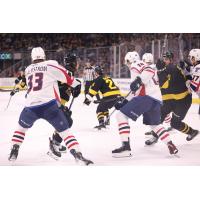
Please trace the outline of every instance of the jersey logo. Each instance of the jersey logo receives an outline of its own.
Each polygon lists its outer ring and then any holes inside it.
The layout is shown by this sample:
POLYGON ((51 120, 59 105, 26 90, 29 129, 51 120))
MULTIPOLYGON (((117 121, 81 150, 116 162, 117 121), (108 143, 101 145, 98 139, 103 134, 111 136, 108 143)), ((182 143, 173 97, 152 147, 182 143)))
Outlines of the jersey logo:
POLYGON ((162 86, 161 88, 166 89, 169 87, 169 83, 171 79, 171 75, 168 75, 167 78, 168 78, 162 86))

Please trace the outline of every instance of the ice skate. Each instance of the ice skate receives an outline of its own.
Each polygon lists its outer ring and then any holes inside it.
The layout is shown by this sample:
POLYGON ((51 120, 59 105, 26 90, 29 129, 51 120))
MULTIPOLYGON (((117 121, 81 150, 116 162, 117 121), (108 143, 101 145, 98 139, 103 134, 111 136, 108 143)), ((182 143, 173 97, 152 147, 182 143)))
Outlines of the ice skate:
POLYGON ((177 154, 178 153, 178 149, 176 147, 172 142, 173 141, 169 141, 167 144, 170 154, 177 154))
POLYGON ((145 144, 149 146, 150 145, 154 144, 158 142, 158 138, 159 138, 157 134, 154 133, 154 131, 151 131, 152 138, 149 139, 145 141, 145 144))
POLYGON ((71 149, 70 152, 74 157, 76 161, 81 162, 85 165, 95 164, 92 162, 93 161, 87 159, 83 157, 81 152, 77 152, 75 149, 71 149))
POLYGON ((49 151, 47 153, 49 156, 56 160, 57 160, 61 157, 61 153, 59 149, 60 149, 60 143, 57 143, 54 139, 53 141, 50 137, 49 140, 49 151))
POLYGON ((11 161, 15 161, 17 159, 19 150, 19 145, 18 144, 14 144, 12 147, 8 160, 11 161))
POLYGON ((110 118, 106 119, 105 124, 107 126, 111 125, 110 124, 110 119, 108 119, 110 118))
POLYGON ((132 156, 131 151, 131 150, 130 146, 129 141, 127 142, 123 142, 121 147, 116 149, 112 151, 112 156, 116 158, 126 157, 130 157, 132 156))
POLYGON ((98 130, 105 129, 106 127, 104 123, 100 124, 94 127, 94 128, 98 130))
POLYGON ((193 131, 189 134, 188 135, 186 138, 187 141, 190 141, 199 134, 199 131, 197 130, 191 130, 193 131))

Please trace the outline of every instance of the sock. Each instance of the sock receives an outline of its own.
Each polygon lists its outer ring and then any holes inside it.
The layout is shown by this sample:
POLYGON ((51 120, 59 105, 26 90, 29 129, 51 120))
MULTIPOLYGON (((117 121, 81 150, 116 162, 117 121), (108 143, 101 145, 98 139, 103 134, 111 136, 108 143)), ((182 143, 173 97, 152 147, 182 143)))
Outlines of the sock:
POLYGON ((170 140, 171 142, 170 136, 168 132, 161 123, 160 125, 156 126, 153 130, 158 136, 162 142, 164 142, 166 145, 170 140))
POLYGON ((118 122, 119 134, 122 142, 128 142, 129 140, 130 131, 130 127, 128 122, 128 118, 122 113, 120 112, 118 113, 117 113, 116 117, 118 122))
POLYGON ((13 145, 16 144, 21 145, 23 143, 25 136, 25 134, 28 129, 26 128, 21 127, 23 126, 18 125, 18 127, 14 133, 12 137, 12 141, 11 139, 13 145))
POLYGON ((79 144, 74 135, 70 133, 70 132, 69 130, 65 130, 65 131, 59 133, 59 134, 62 138, 66 146, 69 150, 74 149, 79 152, 80 152, 79 144))

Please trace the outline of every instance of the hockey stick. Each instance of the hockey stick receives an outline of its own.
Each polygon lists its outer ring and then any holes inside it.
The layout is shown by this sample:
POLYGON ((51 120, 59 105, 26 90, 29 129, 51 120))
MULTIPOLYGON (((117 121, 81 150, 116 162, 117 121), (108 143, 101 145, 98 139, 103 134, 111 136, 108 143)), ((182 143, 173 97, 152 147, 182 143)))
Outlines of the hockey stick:
POLYGON ((181 32, 178 39, 179 47, 179 55, 181 60, 183 60, 184 59, 183 52, 182 37, 182 33, 181 32))
POLYGON ((161 56, 163 56, 163 54, 164 54, 166 50, 167 38, 168 37, 167 34, 165 34, 164 41, 162 48, 161 56))
POLYGON ((69 109, 70 111, 73 104, 75 98, 73 97, 69 106, 69 109))
MULTIPOLYGON (((14 95, 10 95, 10 96, 7 106, 4 111, 6 111, 8 108, 10 103, 13 96, 14 95)), ((16 89, 16 85, 15 85, 12 91, 14 91, 16 89)))
MULTIPOLYGON (((110 118, 114 113, 117 109, 115 108, 112 112, 108 117, 105 122, 105 125, 110 119, 110 118)), ((131 89, 125 97, 125 99, 132 93, 131 89)))

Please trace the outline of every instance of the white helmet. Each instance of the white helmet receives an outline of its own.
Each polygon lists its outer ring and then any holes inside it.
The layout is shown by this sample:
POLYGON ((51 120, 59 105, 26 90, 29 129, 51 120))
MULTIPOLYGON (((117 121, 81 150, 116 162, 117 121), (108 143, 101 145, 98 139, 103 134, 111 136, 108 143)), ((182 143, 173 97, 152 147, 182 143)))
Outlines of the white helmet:
POLYGON ((150 53, 145 53, 142 57, 143 62, 147 63, 151 63, 151 65, 154 61, 153 55, 150 53))
POLYGON ((193 57, 195 60, 196 61, 200 61, 200 49, 193 49, 189 52, 189 56, 190 62, 193 57))
POLYGON ((128 52, 125 57, 125 63, 126 65, 129 64, 136 62, 138 60, 140 60, 140 58, 139 54, 135 51, 131 52, 128 52))
POLYGON ((31 54, 32 61, 38 60, 42 59, 43 60, 47 59, 46 58, 44 50, 40 47, 35 47, 37 48, 33 48, 31 54))

